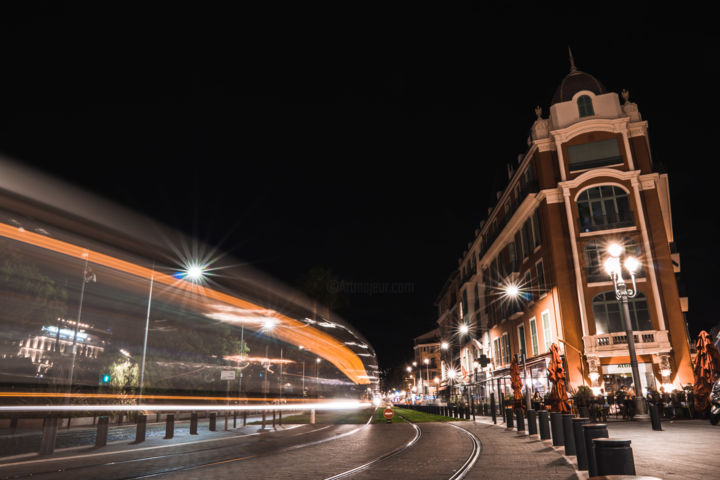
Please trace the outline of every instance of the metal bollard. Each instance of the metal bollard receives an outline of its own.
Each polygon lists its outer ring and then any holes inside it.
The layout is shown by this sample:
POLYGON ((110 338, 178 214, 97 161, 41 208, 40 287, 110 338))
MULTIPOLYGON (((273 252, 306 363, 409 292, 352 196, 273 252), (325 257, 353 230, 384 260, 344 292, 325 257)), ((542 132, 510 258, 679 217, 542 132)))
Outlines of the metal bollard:
POLYGON ((553 446, 563 446, 564 444, 563 430, 562 417, 563 414, 560 412, 551 412, 550 415, 551 430, 552 436, 552 442, 553 446))
POLYGON ((212 431, 216 431, 216 427, 217 413, 213 412, 212 411, 209 415, 209 430, 212 431))
POLYGON ((575 440, 577 464, 578 464, 578 470, 588 470, 588 461, 584 437, 583 425, 589 423, 589 418, 585 417, 580 417, 578 418, 573 418, 572 420, 574 440, 575 440))
POLYGON ((490 404, 491 414, 493 422, 493 424, 497 424, 497 418, 495 400, 495 394, 491 392, 490 397, 490 404))
POLYGON ((247 423, 247 411, 245 410, 243 411, 242 420, 242 426, 245 427, 247 423))
POLYGON ((43 431, 40 449, 39 452, 40 455, 49 455, 54 452, 58 425, 58 416, 46 416, 43 422, 43 431))
POLYGON ((623 440, 611 438, 598 438, 593 440, 593 446, 597 469, 597 476, 610 475, 635 475, 634 460, 630 440, 623 440))
POLYGON ((166 433, 164 438, 166 439, 170 439, 174 437, 174 431, 175 415, 173 414, 168 414, 166 417, 166 433))
POLYGON ((538 433, 537 426, 537 418, 536 411, 532 409, 528 409, 526 413, 527 418, 528 430, 528 435, 535 435, 538 433))
POLYGON ((513 417, 513 413, 511 408, 507 408, 506 411, 506 428, 511 429, 514 427, 513 417))
POLYGON ((649 408, 650 418, 651 416, 652 429, 655 431, 662 431, 661 418, 660 409, 658 405, 651 405, 649 408))
POLYGON ((279 421, 279 425, 282 426, 282 410, 280 410, 278 411, 279 421))
POLYGON ((564 448, 565 455, 576 455, 576 448, 573 429, 572 422, 574 415, 570 414, 563 414, 562 417, 563 430, 564 448))
POLYGON ((261 429, 262 431, 266 430, 266 412, 264 409, 262 412, 262 422, 261 429))
POLYGON ((234 429, 237 428, 237 411, 233 411, 233 427, 234 429))
POLYGON ((310 422, 311 424, 315 424, 316 422, 316 414, 315 409, 312 409, 310 413, 310 422))
POLYGON ((593 477, 598 475, 597 470, 597 466, 593 446, 593 440, 599 438, 608 438, 607 424, 600 424, 588 423, 582 425, 585 444, 585 450, 587 455, 588 469, 589 476, 593 477))
POLYGON ((147 414, 138 414, 137 416, 136 435, 135 444, 144 442, 146 438, 147 418, 147 414))
POLYGON ((198 414, 194 412, 192 414, 191 412, 190 427, 190 434, 192 435, 196 435, 198 434, 197 429, 198 431, 198 414))
POLYGON ((549 439, 551 438, 549 426, 549 418, 547 410, 543 409, 538 412, 538 422, 540 438, 542 440, 549 439))
POLYGON ((99 416, 97 424, 96 437, 95 448, 103 447, 107 445, 107 440, 109 424, 109 416, 99 416))
POLYGON ((276 410, 273 410, 272 413, 272 426, 274 430, 276 427, 276 410))
POLYGON ((525 431, 525 425, 523 412, 522 408, 519 408, 515 410, 515 411, 517 427, 517 431, 520 433, 525 431))

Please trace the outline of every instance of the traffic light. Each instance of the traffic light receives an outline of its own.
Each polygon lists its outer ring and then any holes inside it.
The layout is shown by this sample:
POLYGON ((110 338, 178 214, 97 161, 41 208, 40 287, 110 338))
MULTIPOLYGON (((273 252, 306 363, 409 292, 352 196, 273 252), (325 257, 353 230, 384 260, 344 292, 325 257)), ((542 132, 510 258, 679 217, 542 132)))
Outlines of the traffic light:
POLYGON ((101 383, 109 383, 111 378, 109 374, 104 374, 101 379, 101 383))

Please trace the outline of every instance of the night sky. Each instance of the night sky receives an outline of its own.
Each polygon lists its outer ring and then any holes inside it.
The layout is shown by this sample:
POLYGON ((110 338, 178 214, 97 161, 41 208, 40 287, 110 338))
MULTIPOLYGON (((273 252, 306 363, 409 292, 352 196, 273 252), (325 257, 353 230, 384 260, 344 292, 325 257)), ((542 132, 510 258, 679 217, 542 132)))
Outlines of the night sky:
POLYGON ((718 159, 714 142, 716 55, 702 29, 689 25, 682 31, 644 22, 642 15, 627 11, 594 24, 586 18, 564 17, 549 25, 530 11, 521 23, 510 15, 468 9, 414 17, 409 12, 312 10, 250 12, 213 9, 186 11, 81 7, 48 2, 0 13, 0 149, 2 153, 148 215, 223 250, 294 287, 313 266, 330 270, 339 281, 410 287, 411 292, 367 294, 347 291, 339 313, 368 338, 378 352, 381 367, 389 367, 412 357, 412 338, 436 326, 435 298, 507 178, 505 167, 525 151, 536 104, 547 114, 552 94, 569 70, 567 46, 571 45, 578 68, 596 76, 611 92, 628 88, 649 126, 654 163, 669 173, 675 233, 690 305, 689 320, 692 335, 718 322, 712 305, 718 260, 712 248, 718 233, 717 186, 710 170, 718 159))

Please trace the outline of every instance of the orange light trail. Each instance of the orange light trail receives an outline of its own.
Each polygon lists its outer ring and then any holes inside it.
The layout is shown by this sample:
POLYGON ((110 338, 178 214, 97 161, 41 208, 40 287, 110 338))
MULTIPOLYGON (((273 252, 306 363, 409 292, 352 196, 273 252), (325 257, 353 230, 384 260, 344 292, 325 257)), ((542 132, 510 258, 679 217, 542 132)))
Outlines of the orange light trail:
POLYGON ((149 280, 153 277, 156 282, 196 294, 247 310, 263 314, 270 312, 278 322, 273 331, 273 336, 288 343, 300 346, 332 363, 352 381, 357 384, 370 384, 365 368, 360 358, 343 344, 331 336, 307 324, 233 296, 208 288, 199 286, 133 263, 62 241, 6 224, 0 223, 0 236, 79 259, 80 259, 149 280))

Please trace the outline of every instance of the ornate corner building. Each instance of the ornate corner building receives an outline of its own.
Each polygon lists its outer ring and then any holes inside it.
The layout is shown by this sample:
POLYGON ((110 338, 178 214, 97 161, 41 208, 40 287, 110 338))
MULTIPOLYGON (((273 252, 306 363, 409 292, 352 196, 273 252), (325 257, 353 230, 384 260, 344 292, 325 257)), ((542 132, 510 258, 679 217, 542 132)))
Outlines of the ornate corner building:
POLYGON ((441 338, 448 343, 443 354, 441 391, 461 393, 463 385, 476 387, 477 396, 492 391, 510 392, 509 367, 513 356, 526 359, 527 375, 532 377, 533 390, 543 393, 549 386, 546 375, 550 344, 556 343, 565 359, 571 389, 583 384, 610 392, 632 382, 626 333, 613 283, 603 267, 609 243, 620 243, 642 263, 636 274, 637 295, 628 301, 642 386, 678 387, 692 383, 693 379, 685 317, 687 298, 680 296, 676 276, 681 264, 674 245, 668 176, 654 170, 648 135, 648 125, 625 90, 622 105, 618 93, 608 92, 596 78, 576 68, 571 58, 571 71, 561 82, 551 102, 549 118, 543 118, 540 106, 528 140, 529 149, 508 172, 509 181, 459 260, 459 268, 451 275, 436 300, 441 338), (508 294, 508 287, 517 287, 518 293, 508 294), (457 372, 452 379, 447 370, 457 372))

